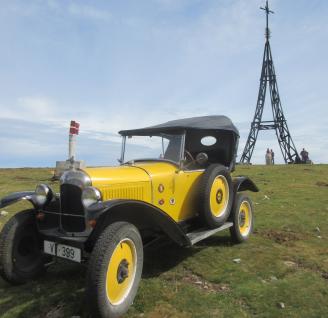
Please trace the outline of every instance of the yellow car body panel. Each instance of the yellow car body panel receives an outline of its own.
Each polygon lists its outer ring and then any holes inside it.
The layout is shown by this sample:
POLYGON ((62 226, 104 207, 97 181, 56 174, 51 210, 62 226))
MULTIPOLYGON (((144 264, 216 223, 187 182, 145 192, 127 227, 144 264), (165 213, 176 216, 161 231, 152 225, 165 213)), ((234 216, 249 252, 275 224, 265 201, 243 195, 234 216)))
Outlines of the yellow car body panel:
POLYGON ((113 167, 107 167, 87 168, 83 170, 88 174, 92 181, 92 185, 100 190, 102 194, 103 201, 115 199, 130 199, 143 201, 151 203, 152 199, 152 193, 150 177, 143 169, 136 167, 124 165, 125 166, 113 167))
POLYGON ((177 222, 180 222, 189 219, 197 214, 197 198, 198 182, 204 170, 182 170, 170 163, 151 161, 137 162, 133 164, 114 167, 87 168, 85 171, 90 177, 92 181, 92 185, 100 190, 102 194, 103 200, 122 199, 129 199, 143 201, 151 204, 159 208, 167 214, 177 222))

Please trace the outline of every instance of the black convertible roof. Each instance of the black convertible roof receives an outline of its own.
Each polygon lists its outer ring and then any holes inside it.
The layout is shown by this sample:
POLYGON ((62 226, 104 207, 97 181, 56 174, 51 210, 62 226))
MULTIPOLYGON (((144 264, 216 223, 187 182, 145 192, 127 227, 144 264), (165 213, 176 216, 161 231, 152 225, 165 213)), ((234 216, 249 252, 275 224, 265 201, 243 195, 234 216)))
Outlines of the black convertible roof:
POLYGON ((171 121, 161 124, 144 128, 135 129, 129 130, 123 130, 118 133, 124 136, 135 135, 150 135, 152 134, 170 132, 182 130, 221 130, 230 131, 234 133, 239 137, 239 132, 232 122, 228 117, 216 115, 217 116, 209 116, 195 117, 176 120, 171 121))

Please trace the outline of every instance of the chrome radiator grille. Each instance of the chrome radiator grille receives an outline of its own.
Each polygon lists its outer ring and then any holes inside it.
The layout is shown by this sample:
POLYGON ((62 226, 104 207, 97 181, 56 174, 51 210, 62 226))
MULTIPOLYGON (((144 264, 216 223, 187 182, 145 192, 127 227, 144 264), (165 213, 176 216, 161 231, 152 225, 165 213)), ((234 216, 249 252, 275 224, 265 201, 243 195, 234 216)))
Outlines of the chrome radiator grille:
POLYGON ((82 232, 85 230, 85 226, 84 209, 81 200, 82 191, 80 187, 74 185, 68 184, 62 184, 60 188, 61 215, 61 225, 64 230, 68 232, 82 232), (71 215, 65 215, 69 213, 71 215))

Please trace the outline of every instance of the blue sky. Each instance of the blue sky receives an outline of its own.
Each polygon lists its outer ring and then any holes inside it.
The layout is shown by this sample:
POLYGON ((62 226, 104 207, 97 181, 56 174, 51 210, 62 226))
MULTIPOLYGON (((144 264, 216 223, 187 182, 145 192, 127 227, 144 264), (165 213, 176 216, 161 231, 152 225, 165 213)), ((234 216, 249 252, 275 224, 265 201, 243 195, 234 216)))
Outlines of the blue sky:
MULTIPOLYGON (((229 115, 241 132, 239 155, 243 150, 256 104, 264 42, 264 30, 265 16, 259 7, 264 5, 265 0, 192 0, 104 1, 36 0, 24 1, 0 0, 0 163, 0 167, 53 166, 56 160, 67 159, 67 136, 69 121, 75 119, 81 123, 81 133, 78 138, 77 156, 90 165, 114 164, 119 156, 121 142, 116 132, 122 129, 146 126, 178 118, 216 114, 229 115)), ((292 136, 299 152, 303 146, 310 152, 311 159, 317 163, 328 163, 328 95, 327 82, 328 58, 328 2, 324 0, 271 0, 270 5, 275 12, 270 21, 272 34, 271 43, 282 103, 292 136)), ((275 149, 277 161, 283 163, 274 132, 260 132, 253 158, 253 163, 264 163, 264 150, 268 147, 275 149)), ((271 104, 266 104, 264 119, 271 120, 271 104)))

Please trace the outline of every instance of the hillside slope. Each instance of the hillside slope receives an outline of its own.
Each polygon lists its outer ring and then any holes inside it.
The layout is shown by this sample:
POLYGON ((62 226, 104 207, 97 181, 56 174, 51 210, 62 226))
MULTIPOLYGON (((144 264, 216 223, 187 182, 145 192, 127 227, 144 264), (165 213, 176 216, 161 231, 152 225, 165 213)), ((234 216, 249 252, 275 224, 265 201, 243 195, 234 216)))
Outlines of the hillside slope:
MULTIPOLYGON (((231 245, 228 232, 212 237, 187 250, 166 242, 147 250, 143 278, 136 300, 127 317, 294 317, 322 317, 327 315, 328 305, 328 165, 298 166, 261 166, 239 167, 234 175, 244 174, 251 177, 262 191, 251 195, 255 203, 255 213, 256 217, 255 232, 249 242, 239 245, 231 245), (238 258, 240 263, 233 262, 238 258)), ((85 268, 61 262, 51 268, 43 278, 27 285, 15 287, 9 285, 0 279, 0 316, 5 318, 14 317, 62 317, 79 316, 86 317, 85 313, 87 300, 84 295, 84 282, 85 268)), ((33 190, 37 182, 49 182, 51 175, 50 169, 0 169, 0 197, 13 191, 33 190)), ((12 214, 25 207, 26 203, 21 203, 4 210, 10 213, 5 216, 0 216, 0 228, 12 214)))

